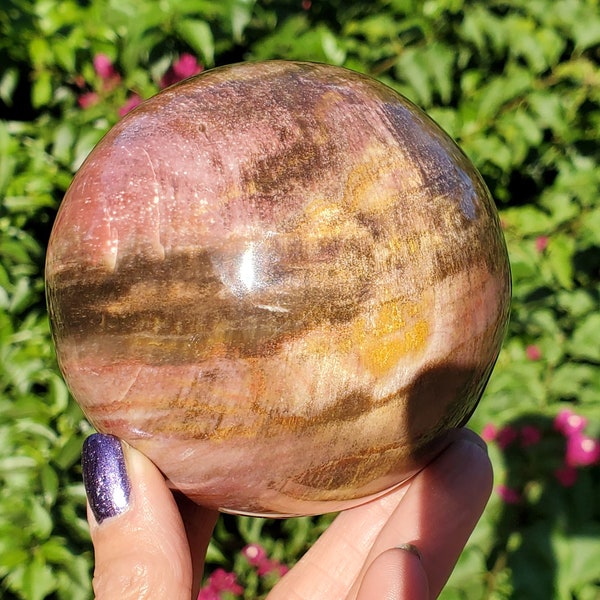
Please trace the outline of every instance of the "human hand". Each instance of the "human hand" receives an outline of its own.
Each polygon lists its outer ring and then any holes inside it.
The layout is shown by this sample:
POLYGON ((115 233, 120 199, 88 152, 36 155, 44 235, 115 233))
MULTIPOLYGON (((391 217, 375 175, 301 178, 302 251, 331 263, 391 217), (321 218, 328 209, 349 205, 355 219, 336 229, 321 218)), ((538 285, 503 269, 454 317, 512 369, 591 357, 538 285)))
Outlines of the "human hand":
MULTIPOLYGON (((446 449, 429 465, 407 483, 380 498, 341 513, 303 558, 280 581, 268 596, 268 600, 426 600, 437 597, 447 580, 491 493, 493 475, 483 440, 464 428, 454 432, 446 449)), ((205 554, 218 513, 196 505, 182 497, 176 497, 167 486, 160 471, 142 454, 111 436, 95 434, 85 442, 83 456, 84 481, 88 498, 88 517, 95 554, 94 590, 98 600, 195 599, 200 586, 205 554)))

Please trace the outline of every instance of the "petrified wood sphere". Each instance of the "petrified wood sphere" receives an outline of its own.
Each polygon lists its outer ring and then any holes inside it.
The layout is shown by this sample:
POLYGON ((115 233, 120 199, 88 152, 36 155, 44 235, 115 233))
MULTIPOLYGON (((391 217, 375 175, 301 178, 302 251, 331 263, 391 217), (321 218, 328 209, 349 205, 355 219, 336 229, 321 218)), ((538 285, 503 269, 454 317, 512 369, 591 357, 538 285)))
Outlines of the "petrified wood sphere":
POLYGON ((97 429, 121 437, 155 461, 172 485, 200 504, 234 512, 268 515, 309 514, 345 508, 392 487, 418 471, 439 449, 445 432, 463 424, 477 405, 499 351, 507 318, 510 289, 507 255, 494 205, 477 172, 453 142, 427 116, 388 87, 352 71, 316 64, 277 61, 216 68, 164 91, 123 118, 95 148, 77 174, 59 210, 47 253, 47 296, 60 365, 73 394, 97 429))

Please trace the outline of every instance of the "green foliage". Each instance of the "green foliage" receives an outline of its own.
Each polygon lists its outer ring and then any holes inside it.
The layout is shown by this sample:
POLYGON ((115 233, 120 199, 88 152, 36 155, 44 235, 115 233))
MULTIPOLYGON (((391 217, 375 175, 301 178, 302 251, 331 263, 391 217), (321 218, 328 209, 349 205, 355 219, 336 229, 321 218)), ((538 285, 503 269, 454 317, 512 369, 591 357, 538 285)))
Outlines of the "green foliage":
POLYGON ((83 494, 77 467, 82 439, 89 430, 78 409, 69 400, 68 391, 56 368, 43 301, 42 265, 44 250, 38 238, 40 230, 50 226, 48 207, 55 205, 52 188, 57 177, 57 168, 45 153, 43 139, 28 136, 29 129, 16 123, 1 123, 0 128, 0 154, 4 172, 2 212, 0 216, 0 453, 0 575, 3 579, 3 587, 23 598, 40 599, 55 591, 57 598, 88 598, 90 589, 89 564, 91 556, 83 509, 83 494), (21 144, 28 148, 27 152, 18 151, 21 144))
MULTIPOLYGON (((179 57, 191 52, 205 68, 243 60, 290 58, 336 63, 377 77, 421 105, 452 135, 480 169, 500 207, 512 264, 514 291, 510 331, 495 372, 471 426, 480 432, 490 423, 520 431, 531 425, 543 433, 539 444, 490 447, 499 483, 519 493, 519 503, 508 504, 495 494, 444 593, 443 598, 550 598, 587 600, 600 597, 599 465, 579 468, 577 480, 568 488, 554 476, 565 454, 564 441, 553 429, 553 417, 566 406, 589 420, 588 434, 600 436, 600 180, 598 134, 600 127, 600 7, 597 0, 364 0, 304 0, 87 0, 3 0, 0 25, 0 596, 10 599, 90 598, 91 554, 78 461, 81 443, 90 429, 69 396, 56 367, 44 305, 43 278, 44 248, 57 207, 74 172, 129 100, 152 96, 179 57), (100 74, 92 62, 97 55, 106 55, 115 67, 112 77, 100 74)), ((209 552, 210 564, 234 570, 245 578, 246 597, 261 597, 269 586, 243 562, 239 552, 246 543, 261 543, 272 558, 291 565, 315 540, 331 517, 276 522, 227 517, 222 521, 209 552)))

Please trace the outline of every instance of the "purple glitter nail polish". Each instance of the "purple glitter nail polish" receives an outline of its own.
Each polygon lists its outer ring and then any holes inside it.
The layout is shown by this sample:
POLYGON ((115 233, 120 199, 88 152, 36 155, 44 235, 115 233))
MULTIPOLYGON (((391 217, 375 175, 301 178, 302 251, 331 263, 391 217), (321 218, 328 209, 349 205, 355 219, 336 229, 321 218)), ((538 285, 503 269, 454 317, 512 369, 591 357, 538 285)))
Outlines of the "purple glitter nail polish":
POLYGON ((94 434, 85 440, 83 447, 82 460, 83 481, 90 506, 97 522, 101 523, 107 518, 116 516, 127 510, 129 504, 130 488, 130 482, 127 474, 122 446, 120 441, 114 436, 102 434, 94 434))

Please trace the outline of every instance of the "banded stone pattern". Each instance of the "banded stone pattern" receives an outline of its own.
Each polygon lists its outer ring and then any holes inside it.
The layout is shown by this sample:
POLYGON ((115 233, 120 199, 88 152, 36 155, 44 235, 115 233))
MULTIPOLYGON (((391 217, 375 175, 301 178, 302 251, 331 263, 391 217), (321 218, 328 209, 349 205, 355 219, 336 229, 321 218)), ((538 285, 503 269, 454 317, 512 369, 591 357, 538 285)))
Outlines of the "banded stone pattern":
POLYGON ((47 298, 60 366, 74 396, 97 429, 120 436, 154 460, 174 486, 199 503, 233 512, 269 515, 309 514, 344 508, 381 493, 415 473, 440 449, 446 431, 463 424, 477 405, 498 354, 508 315, 510 284, 507 255, 494 204, 479 175, 451 139, 421 111, 386 86, 343 68, 307 63, 274 61, 217 68, 159 93, 121 120, 94 149, 75 177, 57 216, 47 253, 47 298))

